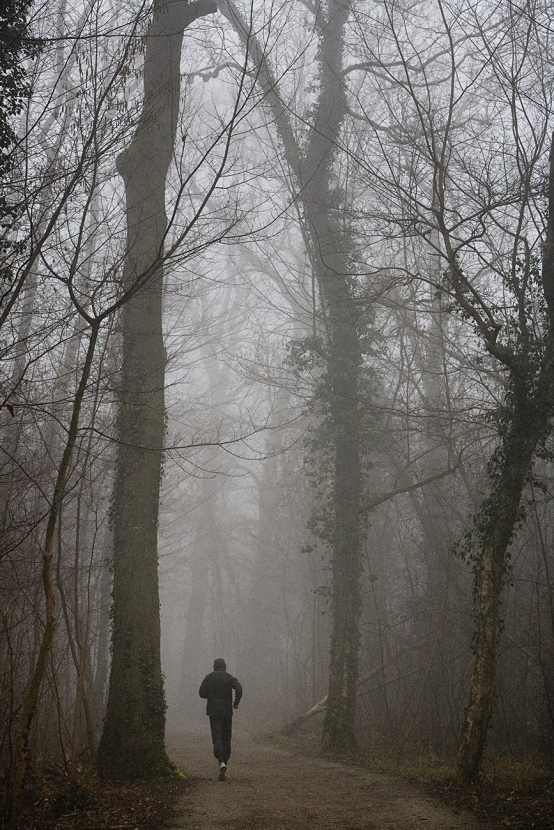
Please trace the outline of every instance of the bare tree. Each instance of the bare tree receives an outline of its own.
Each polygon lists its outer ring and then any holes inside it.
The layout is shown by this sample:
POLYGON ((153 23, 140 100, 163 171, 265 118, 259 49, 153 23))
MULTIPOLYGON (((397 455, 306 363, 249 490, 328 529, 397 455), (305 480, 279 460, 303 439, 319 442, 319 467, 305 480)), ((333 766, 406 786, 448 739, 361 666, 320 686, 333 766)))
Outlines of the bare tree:
MULTIPOLYGON (((552 294, 551 226, 541 210, 540 168, 548 142, 551 89, 546 64, 540 60, 544 8, 536 6, 532 15, 514 10, 489 18, 486 6, 462 6, 458 18, 440 1, 431 13, 437 37, 431 46, 398 4, 387 5, 380 40, 353 71, 375 72, 383 87, 372 86, 387 115, 372 122, 372 130, 385 154, 366 168, 386 207, 381 217, 415 239, 424 240, 440 261, 441 279, 425 276, 437 292, 444 292, 461 318, 470 321, 503 378, 504 386, 496 412, 497 446, 488 463, 489 491, 474 519, 466 547, 475 575, 475 667, 458 751, 457 774, 462 781, 475 780, 479 772, 492 712, 501 625, 500 600, 509 560, 508 547, 523 517, 522 494, 532 475, 533 460, 549 436, 552 413, 552 294), (476 156, 477 130, 491 135, 500 129, 505 147, 476 156), (542 237, 545 241, 541 268, 539 252, 542 237)), ((404 260, 403 269, 413 278, 424 273, 404 260)), ((367 99, 362 93, 358 99, 363 110, 367 99)))
POLYGON ((264 50, 233 4, 226 3, 227 13, 247 47, 260 84, 270 106, 282 149, 288 165, 291 195, 298 202, 304 238, 321 304, 313 335, 298 347, 322 362, 322 377, 314 400, 321 426, 313 441, 322 451, 313 475, 321 484, 321 509, 313 516, 313 529, 326 540, 331 551, 333 628, 331 643, 329 698, 325 718, 323 744, 330 752, 355 746, 354 723, 358 661, 362 529, 363 525, 363 460, 367 441, 363 413, 369 410, 361 406, 366 390, 363 366, 363 340, 368 334, 358 300, 355 274, 352 263, 352 228, 340 218, 344 203, 337 171, 341 135, 348 110, 343 80, 345 29, 351 9, 351 2, 330 0, 314 9, 313 27, 318 43, 319 86, 305 144, 302 149, 293 128, 283 94, 264 50))

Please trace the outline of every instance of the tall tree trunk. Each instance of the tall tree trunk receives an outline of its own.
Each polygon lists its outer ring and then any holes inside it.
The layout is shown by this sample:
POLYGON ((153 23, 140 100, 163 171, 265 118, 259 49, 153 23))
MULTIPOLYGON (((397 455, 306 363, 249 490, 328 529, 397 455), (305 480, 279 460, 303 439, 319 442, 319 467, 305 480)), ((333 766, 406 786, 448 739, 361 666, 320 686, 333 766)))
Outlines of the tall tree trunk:
POLYGON ((344 320, 346 310, 353 305, 352 298, 344 285, 345 305, 335 298, 328 306, 331 337, 329 345, 330 357, 328 372, 331 417, 334 433, 334 476, 331 506, 334 526, 331 538, 332 598, 333 621, 331 635, 329 693, 323 728, 323 748, 332 751, 349 750, 355 747, 354 721, 356 708, 356 688, 358 672, 359 623, 361 604, 361 453, 362 455, 358 390, 361 365, 361 354, 352 313, 344 320))
POLYGON ((333 525, 328 538, 331 549, 333 624, 331 634, 329 693, 323 728, 323 748, 331 752, 354 749, 356 743, 354 729, 358 667, 359 625, 361 602, 361 509, 362 481, 361 472, 362 438, 360 426, 360 404, 361 356, 359 312, 350 260, 352 241, 350 229, 341 222, 335 167, 341 130, 347 111, 346 95, 342 77, 345 25, 352 5, 344 0, 328 0, 326 20, 322 28, 320 56, 320 88, 314 125, 300 172, 303 189, 302 199, 310 243, 310 255, 323 301, 328 333, 326 347, 328 356, 324 393, 328 399, 334 472, 330 503, 333 525))
POLYGON ((211 0, 188 3, 183 0, 155 0, 153 18, 146 40, 143 107, 137 130, 129 147, 118 159, 118 168, 126 187, 127 241, 124 276, 127 287, 139 287, 122 313, 123 353, 118 429, 119 437, 113 507, 114 562, 112 662, 106 716, 98 754, 100 773, 109 778, 136 778, 161 774, 170 769, 164 747, 165 703, 161 670, 157 543, 158 513, 165 417, 164 386, 166 357, 162 329, 163 248, 167 222, 165 210, 165 183, 172 156, 178 118, 180 91, 180 61, 183 32, 197 17, 217 11, 211 0))
POLYGON ((478 778, 493 710, 499 644, 502 625, 500 614, 501 594, 508 561, 508 549, 518 515, 523 489, 531 467, 534 451, 545 425, 518 418, 506 443, 506 452, 500 478, 488 506, 487 526, 476 566, 474 592, 474 611, 475 629, 473 645, 474 665, 467 708, 465 713, 456 762, 456 773, 459 780, 465 783, 474 781, 478 778))
POLYGON ((323 531, 331 551, 333 624, 331 639, 329 697, 323 731, 323 748, 330 752, 353 749, 355 745, 354 724, 358 667, 359 626, 361 593, 362 431, 360 427, 362 353, 360 339, 360 311, 350 257, 353 246, 352 231, 343 220, 344 213, 336 166, 342 128, 348 110, 343 75, 344 31, 351 9, 351 0, 330 0, 315 4, 315 24, 320 33, 319 66, 319 91, 314 107, 314 122, 304 151, 296 141, 287 110, 280 97, 278 85, 264 53, 231 1, 220 10, 226 14, 247 46, 274 118, 293 179, 292 194, 301 204, 302 228, 311 264, 319 289, 325 326, 323 339, 326 362, 325 387, 319 390, 325 399, 329 421, 328 448, 333 457, 331 493, 328 507, 331 525, 323 531))
MULTIPOLYGON (((479 776, 493 709, 499 641, 502 625, 500 615, 501 593, 508 562, 508 549, 518 519, 523 489, 531 473, 533 458, 539 444, 550 433, 554 409, 554 136, 550 159, 549 194, 549 213, 546 242, 543 253, 542 280, 548 315, 548 319, 538 371, 534 372, 530 351, 503 361, 509 370, 509 386, 512 400, 505 403, 510 420, 506 426, 500 450, 491 465, 491 493, 481 509, 478 531, 481 545, 475 565, 474 611, 475 622, 474 651, 475 658, 468 703, 463 722, 456 762, 456 773, 459 780, 465 783, 477 780, 479 776)), ((495 340, 487 341, 487 348, 502 361, 506 351, 496 349, 495 340)))

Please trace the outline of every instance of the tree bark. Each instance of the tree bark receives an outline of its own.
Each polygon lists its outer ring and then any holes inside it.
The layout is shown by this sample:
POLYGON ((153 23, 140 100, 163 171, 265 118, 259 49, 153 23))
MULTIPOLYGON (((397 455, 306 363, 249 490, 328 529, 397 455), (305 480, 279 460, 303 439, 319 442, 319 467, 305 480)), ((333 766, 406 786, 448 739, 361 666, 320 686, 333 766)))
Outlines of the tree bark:
POLYGON ((512 433, 507 440, 506 454, 500 478, 490 503, 486 534, 483 540, 475 573, 474 602, 475 631, 473 644, 474 665, 467 708, 465 714, 457 753, 456 772, 458 779, 464 783, 474 782, 479 776, 493 709, 499 646, 502 624, 500 615, 501 595, 508 562, 508 549, 517 519, 523 490, 529 474, 536 445, 544 429, 545 423, 525 421, 520 418, 514 424, 512 433))
MULTIPOLYGON (((531 473, 533 460, 537 448, 550 432, 554 410, 554 136, 550 156, 549 195, 549 214, 542 266, 542 281, 547 310, 547 325, 538 371, 533 372, 529 350, 508 363, 509 383, 512 393, 510 420, 506 426, 497 463, 491 469, 491 493, 481 511, 481 548, 475 566, 474 611, 475 622, 474 651, 475 658, 468 702, 462 727, 456 762, 456 774, 461 783, 475 782, 479 777, 493 710, 498 652, 502 624, 500 616, 501 594, 508 561, 508 549, 519 516, 523 489, 531 473)), ((492 354, 496 353, 494 340, 488 346, 492 354)))
POLYGON ((184 31, 197 17, 216 12, 216 5, 210 0, 195 2, 156 0, 145 53, 143 108, 136 132, 128 149, 118 158, 118 169, 124 180, 126 192, 127 236, 124 277, 127 288, 138 288, 122 312, 123 351, 118 429, 119 438, 113 505, 114 560, 112 661, 106 716, 98 754, 100 774, 111 779, 130 779, 162 774, 172 769, 164 748, 165 702, 161 669, 157 545, 158 512, 165 422, 164 387, 166 357, 162 328, 163 252, 167 221, 165 210, 165 183, 173 152, 180 98, 180 58, 184 31))
POLYGON ((322 748, 330 752, 353 750, 356 745, 354 726, 358 672, 359 626, 361 603, 361 515, 362 483, 361 460, 363 451, 360 424, 360 390, 362 355, 359 337, 359 306, 356 300, 350 262, 352 240, 348 227, 341 222, 334 168, 342 126, 347 112, 346 94, 342 78, 345 25, 350 11, 350 2, 329 0, 327 15, 322 31, 320 66, 320 88, 315 121, 300 174, 303 190, 302 200, 310 242, 310 255, 323 300, 328 334, 326 347, 328 358, 325 383, 329 409, 334 470, 331 494, 332 529, 328 539, 331 549, 332 587, 332 625, 328 700, 323 727, 322 748))

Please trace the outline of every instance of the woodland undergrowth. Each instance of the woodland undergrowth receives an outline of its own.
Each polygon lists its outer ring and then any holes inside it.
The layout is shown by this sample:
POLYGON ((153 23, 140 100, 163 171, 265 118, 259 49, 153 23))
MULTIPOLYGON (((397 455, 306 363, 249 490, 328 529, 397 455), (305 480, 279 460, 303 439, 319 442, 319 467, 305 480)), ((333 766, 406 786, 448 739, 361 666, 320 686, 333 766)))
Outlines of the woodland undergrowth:
MULTIPOLYGON (((489 750, 484 763, 481 784, 462 786, 456 782, 453 771, 454 759, 445 759, 407 752, 401 759, 393 751, 385 752, 381 744, 378 751, 370 743, 360 740, 358 750, 333 759, 339 762, 365 767, 371 771, 406 779, 420 786, 430 795, 456 811, 461 810, 473 813, 485 830, 501 830, 506 827, 515 830, 554 830, 554 768, 546 762, 542 764, 536 759, 517 759, 504 755, 499 757, 489 750)), ((294 753, 315 757, 319 749, 319 733, 315 730, 304 730, 291 737, 274 734, 267 739, 294 753)))
MULTIPOLYGON (((472 812, 485 830, 552 830, 554 826, 554 769, 530 759, 524 760, 495 756, 489 751, 484 767, 482 781, 479 785, 462 787, 455 782, 451 765, 444 760, 420 755, 406 755, 400 759, 392 753, 375 752, 374 747, 361 745, 357 751, 332 760, 364 767, 371 771, 398 777, 416 784, 431 796, 456 811, 460 810, 472 812)), ((178 811, 178 804, 194 784, 189 780, 170 778, 109 785, 93 773, 85 773, 76 781, 70 782, 62 768, 50 767, 41 778, 30 779, 18 830, 133 830, 161 830, 171 824, 178 811)), ((298 755, 317 757, 319 748, 319 732, 307 731, 288 738, 275 734, 260 739, 298 755)))
POLYGON ((170 824, 177 813, 178 802, 192 785, 186 779, 168 778, 114 784, 103 781, 94 773, 84 773, 78 780, 70 782, 62 769, 52 766, 41 779, 31 780, 26 792, 25 802, 17 830, 116 830, 161 830, 170 824))

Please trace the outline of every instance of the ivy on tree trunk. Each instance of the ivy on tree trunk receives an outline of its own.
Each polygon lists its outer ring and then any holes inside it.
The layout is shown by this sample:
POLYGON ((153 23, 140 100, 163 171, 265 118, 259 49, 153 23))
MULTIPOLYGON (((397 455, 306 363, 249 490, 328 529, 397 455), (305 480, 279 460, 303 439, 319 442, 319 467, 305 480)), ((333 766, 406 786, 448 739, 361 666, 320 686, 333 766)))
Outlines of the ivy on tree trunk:
POLYGON ((180 99, 180 60, 184 30, 198 17, 217 11, 212 0, 193 2, 156 0, 146 43, 143 108, 134 138, 117 162, 126 189, 127 239, 124 272, 125 286, 137 288, 122 313, 122 362, 116 469, 113 508, 114 560, 112 660, 106 716, 98 753, 99 770, 103 776, 115 779, 131 779, 163 774, 173 771, 164 749, 165 701, 161 669, 157 539, 159 502, 165 422, 164 391, 166 357, 162 327, 163 256, 167 220, 165 209, 165 183, 173 153, 180 99))
MULTIPOLYGON (((533 460, 550 433, 554 414, 554 140, 553 136, 548 184, 549 210, 542 264, 542 288, 545 302, 543 335, 540 343, 534 340, 531 327, 520 326, 517 342, 511 347, 496 344, 499 328, 489 329, 483 324, 479 325, 487 348, 508 371, 505 400, 499 418, 500 444, 489 464, 490 493, 483 503, 467 541, 466 547, 474 566, 474 664, 467 707, 465 712, 456 760, 456 775, 461 782, 470 783, 479 779, 494 703, 499 646, 502 624, 500 613, 502 589, 509 562, 509 546, 518 524, 524 519, 522 500, 524 488, 531 478, 533 460)), ((451 267, 460 305, 476 318, 460 290, 456 288, 456 263, 452 262, 451 267)), ((533 268, 531 261, 526 267, 533 268)))
POLYGON ((315 26, 319 33, 319 86, 305 148, 299 144, 265 53, 232 1, 228 0, 220 8, 236 28, 256 68, 256 77, 270 106, 281 141, 283 153, 292 175, 291 194, 298 202, 303 234, 321 304, 317 326, 314 312, 314 336, 294 345, 292 353, 312 352, 323 365, 323 374, 314 392, 313 409, 321 425, 314 430, 312 443, 319 448, 312 458, 313 478, 322 480, 321 507, 311 521, 312 530, 329 545, 332 576, 331 594, 332 616, 329 692, 323 731, 323 748, 330 753, 353 749, 356 743, 354 729, 358 667, 363 496, 363 457, 367 449, 366 421, 369 407, 364 401, 366 394, 362 342, 367 332, 357 293, 357 284, 352 261, 353 229, 345 219, 344 196, 339 187, 337 162, 343 125, 348 111, 343 74, 344 32, 351 10, 351 0, 328 0, 313 7, 315 26))

